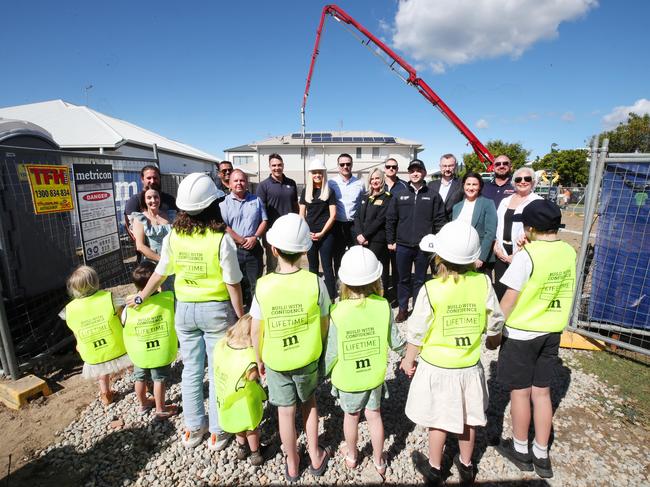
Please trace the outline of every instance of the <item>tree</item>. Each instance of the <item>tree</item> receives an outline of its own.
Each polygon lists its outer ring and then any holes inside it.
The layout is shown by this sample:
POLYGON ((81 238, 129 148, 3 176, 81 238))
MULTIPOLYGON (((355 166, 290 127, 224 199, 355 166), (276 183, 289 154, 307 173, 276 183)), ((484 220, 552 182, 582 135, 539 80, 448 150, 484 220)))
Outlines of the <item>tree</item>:
POLYGON ((630 153, 635 152, 650 153, 650 114, 640 115, 631 112, 626 123, 621 123, 614 129, 600 134, 599 139, 599 146, 601 145, 604 138, 609 138, 609 152, 618 153, 630 153))
POLYGON ((555 150, 547 154, 542 158, 533 162, 533 169, 538 170, 556 170, 560 177, 559 185, 567 186, 586 185, 588 180, 588 170, 587 159, 588 151, 583 149, 575 150, 555 150))
MULTIPOLYGON (((487 142, 486 146, 494 157, 503 154, 507 155, 510 159, 515 170, 524 165, 531 151, 525 149, 520 143, 508 143, 498 139, 487 142)), ((480 161, 474 152, 469 154, 463 154, 463 164, 464 168, 462 175, 470 171, 481 172, 485 172, 485 165, 480 161)))

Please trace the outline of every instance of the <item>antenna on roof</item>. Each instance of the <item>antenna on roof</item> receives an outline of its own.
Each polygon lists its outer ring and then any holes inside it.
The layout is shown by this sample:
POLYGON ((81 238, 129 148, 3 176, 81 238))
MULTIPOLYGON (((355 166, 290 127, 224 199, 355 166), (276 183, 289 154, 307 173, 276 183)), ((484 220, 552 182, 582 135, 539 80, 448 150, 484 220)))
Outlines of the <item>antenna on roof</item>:
POLYGON ((91 88, 95 87, 91 84, 84 88, 86 105, 88 108, 89 104, 89 97, 88 93, 91 88))

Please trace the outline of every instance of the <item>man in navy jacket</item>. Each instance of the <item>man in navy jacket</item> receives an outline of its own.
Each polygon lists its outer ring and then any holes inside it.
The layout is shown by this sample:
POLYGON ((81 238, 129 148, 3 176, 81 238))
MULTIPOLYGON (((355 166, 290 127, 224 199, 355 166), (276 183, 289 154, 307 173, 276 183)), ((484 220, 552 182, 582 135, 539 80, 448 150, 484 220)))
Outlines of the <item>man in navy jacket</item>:
POLYGON ((415 263, 415 269, 413 283, 413 297, 417 295, 425 279, 429 256, 419 249, 419 243, 423 236, 431 233, 436 234, 446 222, 444 204, 439 194, 433 191, 425 184, 426 168, 423 162, 417 158, 410 162, 408 167, 409 183, 407 188, 401 191, 391 199, 386 219, 386 233, 388 248, 396 251, 399 280, 398 293, 399 311, 395 321, 404 322, 408 316, 408 302, 411 295, 411 268, 415 263))

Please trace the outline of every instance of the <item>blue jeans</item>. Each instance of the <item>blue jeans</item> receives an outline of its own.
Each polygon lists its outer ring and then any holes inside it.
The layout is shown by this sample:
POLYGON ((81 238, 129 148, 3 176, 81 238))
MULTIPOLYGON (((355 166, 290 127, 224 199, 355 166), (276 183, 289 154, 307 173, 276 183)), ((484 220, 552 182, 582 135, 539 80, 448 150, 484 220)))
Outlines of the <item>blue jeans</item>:
POLYGON ((333 262, 334 234, 330 231, 318 241, 312 241, 312 246, 307 254, 309 265, 309 271, 318 275, 319 269, 319 254, 320 256, 320 264, 323 270, 323 275, 330 299, 332 300, 337 296, 336 283, 334 273, 333 262))
POLYGON ((414 299, 416 298, 425 280, 429 260, 429 256, 417 247, 409 247, 398 244, 396 251, 397 268, 399 277, 398 294, 399 309, 408 311, 408 301, 410 296, 411 286, 411 270, 414 263, 415 265, 412 286, 414 299))
POLYGON ((213 385, 213 350, 218 340, 225 336, 225 332, 235 321, 236 316, 230 302, 198 302, 194 303, 177 301, 175 317, 175 326, 180 345, 183 363, 181 387, 184 420, 186 428, 190 430, 200 429, 206 422, 206 417, 204 404, 203 383, 205 376, 205 361, 207 353, 208 362, 209 406, 208 410, 209 428, 210 433, 221 433, 222 429, 219 424, 216 401, 216 389, 213 385))

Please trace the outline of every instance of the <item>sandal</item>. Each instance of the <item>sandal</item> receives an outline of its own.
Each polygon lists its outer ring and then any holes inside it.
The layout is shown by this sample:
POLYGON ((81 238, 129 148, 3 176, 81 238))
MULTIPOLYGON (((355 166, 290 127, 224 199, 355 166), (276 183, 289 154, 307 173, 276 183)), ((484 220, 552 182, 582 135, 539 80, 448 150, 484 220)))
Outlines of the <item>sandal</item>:
POLYGON ((358 451, 357 454, 357 458, 350 457, 350 451, 346 444, 339 449, 339 450, 344 459, 345 466, 349 469, 352 470, 356 469, 358 465, 358 451))
POLYGON ((300 478, 301 477, 300 470, 299 470, 297 475, 293 476, 290 475, 288 469, 288 465, 285 460, 285 478, 288 483, 293 483, 297 482, 300 478))
POLYGON ((168 419, 171 417, 178 415, 180 411, 179 410, 178 406, 174 405, 167 405, 165 411, 157 412, 155 414, 155 420, 159 421, 163 421, 168 419))
POLYGON ((316 477, 322 477, 325 472, 327 468, 329 460, 331 456, 331 451, 330 446, 323 448, 318 447, 324 452, 324 456, 320 466, 316 468, 311 465, 309 466, 309 470, 312 475, 316 477))
POLYGON ((382 462, 381 464, 377 464, 374 459, 375 458, 372 458, 373 464, 378 474, 385 480, 385 477, 387 468, 387 464, 386 457, 384 453, 382 453, 381 460, 382 458, 382 462))
POLYGON ((141 404, 139 407, 139 414, 142 416, 146 415, 149 411, 155 407, 155 401, 151 400, 145 404, 141 404))

